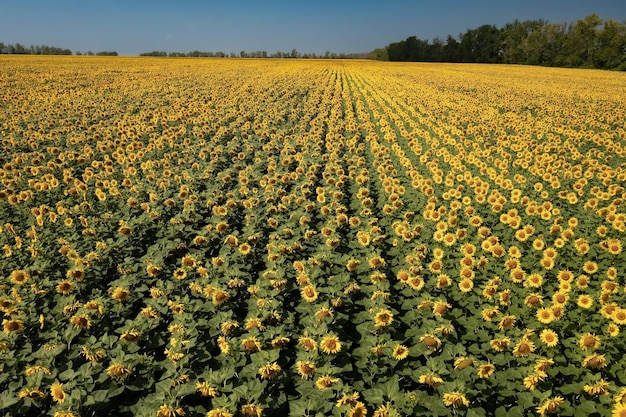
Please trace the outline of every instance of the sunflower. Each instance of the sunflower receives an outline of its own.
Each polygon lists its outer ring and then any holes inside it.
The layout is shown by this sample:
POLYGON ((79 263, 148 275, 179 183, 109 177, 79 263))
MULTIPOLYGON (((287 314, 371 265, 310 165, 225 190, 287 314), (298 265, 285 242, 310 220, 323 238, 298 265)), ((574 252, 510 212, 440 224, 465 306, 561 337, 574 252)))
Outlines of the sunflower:
POLYGON ((243 416, 248 417, 262 417, 263 413, 263 409, 262 409, 261 405, 260 405, 256 403, 246 403, 248 404, 244 404, 241 408, 241 412, 243 416))
POLYGON ((66 295, 72 292, 74 285, 71 281, 63 280, 58 283, 56 287, 56 291, 61 294, 66 295))
POLYGON ((26 283, 30 279, 30 275, 27 271, 21 270, 15 270, 11 272, 11 277, 10 279, 13 284, 18 285, 22 285, 26 283))
POLYGON ((552 330, 550 329, 543 329, 540 333, 539 337, 540 337, 541 342, 545 344, 548 347, 554 347, 558 344, 559 340, 558 334, 552 330))
POLYGON ((432 310, 434 315, 440 317, 441 317, 451 308, 450 304, 443 301, 438 300, 433 303, 433 305, 432 310))
POLYGON ((327 389, 331 387, 336 383, 339 382, 339 378, 335 378, 330 376, 331 375, 325 375, 320 377, 316 380, 315 384, 318 389, 323 390, 327 389))
POLYGON ((36 374, 40 372, 44 375, 50 375, 51 372, 49 368, 44 366, 38 365, 37 365, 30 367, 26 368, 25 373, 26 376, 31 376, 36 374))
POLYGON ((533 249, 537 250, 538 251, 544 250, 545 246, 545 243, 543 239, 539 238, 538 238, 534 240, 532 244, 533 249))
POLYGON ((180 280, 184 280, 187 276, 187 271, 183 268, 178 268, 174 271, 173 275, 175 279, 180 280))
POLYGON ((469 407, 469 401, 462 392, 454 391, 452 392, 447 392, 443 394, 443 402, 445 406, 449 407, 451 406, 455 408, 461 406, 469 407))
POLYGON ((384 350, 386 347, 387 346, 386 343, 382 343, 377 345, 372 348, 371 347, 371 352, 375 354, 378 357, 382 357, 384 354, 384 350))
POLYGON ((157 276, 161 269, 159 266, 152 264, 148 264, 146 267, 146 273, 147 273, 149 277, 153 277, 157 276))
POLYGON ((360 402, 355 402, 357 403, 353 406, 348 414, 348 417, 366 417, 368 412, 366 407, 365 407, 364 403, 360 402))
POLYGON ((420 375, 418 381, 419 383, 428 385, 432 387, 436 387, 444 384, 444 380, 440 377, 437 375, 433 373, 430 373, 426 374, 420 375))
POLYGON ((358 392, 354 392, 349 394, 347 393, 343 393, 342 396, 337 402, 335 406, 337 407, 341 407, 347 405, 352 405, 352 406, 356 404, 360 395, 358 392))
POLYGON ((124 380, 132 374, 132 369, 125 366, 123 364, 114 362, 106 369, 106 373, 110 376, 120 382, 124 380))
POLYGON ((218 346, 220 350, 221 353, 227 355, 230 351, 230 346, 228 342, 224 336, 219 336, 217 340, 218 342, 218 346))
POLYGON ((407 281, 409 286, 413 289, 417 291, 421 290, 424 286, 425 285, 425 281, 419 276, 413 276, 407 281))
POLYGON ((230 298, 230 294, 228 292, 221 290, 217 290, 213 292, 212 299, 212 303, 217 306, 221 305, 225 302, 230 298))
POLYGON ((558 408, 564 401, 564 398, 560 396, 553 397, 549 397, 546 401, 536 408, 537 413, 542 416, 548 413, 554 413, 558 408))
POLYGON ((317 342, 313 339, 307 336, 306 336, 299 338, 298 343, 306 350, 310 352, 311 352, 318 349, 318 347, 317 342))
POLYGON ((433 261, 429 263, 428 267, 429 271, 433 273, 433 274, 437 274, 441 272, 443 268, 443 264, 442 260, 438 259, 434 259, 433 261))
POLYGON ((579 340, 579 344, 580 348, 584 351, 597 349, 601 343, 600 337, 588 332, 581 336, 579 340))
POLYGON ((316 364, 310 361, 297 361, 296 365, 297 371, 297 372, 301 375, 302 379, 307 379, 313 376, 313 375, 316 370, 316 364))
POLYGON ((259 368, 258 373, 261 377, 263 379, 271 379, 278 375, 282 370, 280 366, 275 362, 271 362, 259 368))
POLYGON ((612 255, 617 255, 621 253, 622 251, 622 244, 620 240, 616 239, 609 239, 603 242, 602 243, 602 247, 603 247, 612 255))
POLYGON ((495 350, 498 352, 501 352, 505 350, 509 345, 511 341, 510 338, 506 337, 502 337, 500 338, 492 339, 490 342, 490 346, 495 350))
POLYGON ((442 343, 440 339, 434 335, 428 333, 420 337, 419 341, 425 344, 428 348, 428 349, 433 351, 436 350, 440 348, 442 343))
POLYGON ((454 369, 462 370, 472 365, 473 365, 473 359, 466 357, 460 357, 455 359, 454 364, 454 369))
POLYGON ((85 273, 83 269, 79 267, 77 268, 73 268, 69 269, 66 273, 66 277, 74 280, 80 282, 84 279, 85 275, 85 273))
POLYGON ((492 363, 487 363, 480 366, 477 373, 480 378, 485 379, 490 377, 495 371, 495 367, 492 363))
POLYGON ((185 415, 185 413, 182 408, 179 407, 175 408, 166 404, 163 404, 158 408, 157 413, 157 417, 181 417, 185 415))
POLYGON ((461 292, 466 293, 471 292, 474 286, 473 280, 468 278, 464 278, 459 282, 458 286, 461 292))
POLYGON ((121 287, 116 287, 112 292, 112 298, 116 300, 117 301, 124 301, 130 296, 130 292, 128 289, 121 287))
POLYGON ((401 344, 397 344, 394 348, 392 353, 392 357, 396 360, 402 360, 406 358, 409 354, 409 348, 401 344))
POLYGON ((386 265, 386 263, 385 259, 379 256, 372 256, 374 257, 368 259, 368 264, 371 269, 375 269, 380 268, 386 265))
POLYGON ((592 261, 588 261, 584 263, 583 267, 583 271, 588 274, 593 274, 597 272, 598 270, 598 266, 596 262, 592 261))
POLYGON ((514 348, 513 351, 514 356, 519 357, 526 357, 535 350, 535 344, 530 341, 523 338, 514 348))
POLYGON ((607 366, 606 358, 605 354, 600 355, 598 354, 593 354, 585 357, 582 362, 582 366, 586 368, 601 369, 607 366))
POLYGON ((335 354, 341 351, 342 344, 337 336, 332 335, 328 336, 324 336, 320 342, 320 350, 327 354, 335 354))
POLYGON ((376 313, 374 317, 374 321, 375 327, 382 327, 390 325, 393 321, 393 314, 388 310, 386 309, 382 309, 376 313))
POLYGON ((608 279, 615 280, 617 277, 617 269, 614 267, 608 267, 606 273, 608 279))
POLYGON ((489 322, 491 321, 500 314, 498 305, 493 307, 485 309, 483 309, 481 313, 482 319, 489 322))
POLYGON ((333 310, 329 308, 324 306, 319 309, 315 312, 315 315, 321 323, 322 319, 329 318, 335 317, 334 316, 333 310))
POLYGON ((517 318, 516 316, 511 315, 507 315, 502 318, 498 325, 498 328, 502 331, 507 330, 511 328, 515 325, 517 318))
POLYGON ((543 371, 539 371, 524 377, 523 382, 524 385, 527 389, 532 390, 536 389, 537 386, 547 378, 547 374, 543 371))
POLYGON ((590 295, 586 294, 581 294, 580 296, 579 294, 577 301, 577 305, 582 308, 587 309, 591 308, 591 307, 593 303, 593 299, 590 295))
POLYGON ((559 305, 564 306, 569 300, 569 295, 563 292, 558 292, 554 293, 552 297, 552 300, 555 305, 559 305))
POLYGON ((88 315, 84 314, 79 314, 71 317, 70 321, 74 326, 77 329, 88 329, 90 328, 92 323, 91 319, 88 315))
POLYGON ((312 284, 308 284, 308 285, 301 289, 301 297, 306 301, 310 303, 316 301, 318 297, 318 293, 314 286, 312 284))
POLYGON ((555 320, 555 316, 553 310, 550 308, 542 308, 538 309, 536 314, 537 320, 544 324, 548 324, 555 320))
POLYGON ((65 400, 67 395, 63 390, 63 385, 60 383, 55 382, 51 385, 50 390, 51 396, 54 401, 59 404, 62 404, 65 400))
POLYGON ((554 267, 555 263, 553 258, 547 257, 544 256, 541 260, 540 263, 543 268, 547 270, 551 270, 554 267))
POLYGON ((209 417, 233 417, 233 415, 228 409, 224 408, 215 408, 208 412, 206 416, 209 417))
POLYGON ((608 392, 609 383, 605 381, 601 378, 596 384, 590 385, 588 384, 584 385, 583 390, 588 394, 593 396, 597 396, 607 394, 608 392))
POLYGON ((619 308, 615 308, 610 316, 614 323, 618 325, 626 325, 626 309, 617 307, 619 308))
POLYGON ((2 323, 5 334, 9 334, 12 332, 22 332, 24 328, 24 326, 22 320, 16 319, 4 319, 2 323))
POLYGON ((256 337, 252 336, 253 337, 246 338, 241 341, 242 346, 246 352, 256 352, 261 350, 261 344, 257 339, 256 337))
POLYGON ((357 269, 357 268, 360 264, 360 261, 356 259, 350 259, 346 264, 346 269, 351 272, 357 269))
POLYGON ((440 274, 437 278, 437 288, 440 289, 449 287, 452 283, 451 279, 448 275, 444 274, 440 274))
POLYGON ((18 393, 18 397, 21 398, 29 398, 35 400, 41 400, 45 397, 45 393, 37 389, 23 389, 18 393))
POLYGON ((617 402, 619 403, 616 403, 612 411, 611 417, 626 417, 626 403, 621 402, 617 402))

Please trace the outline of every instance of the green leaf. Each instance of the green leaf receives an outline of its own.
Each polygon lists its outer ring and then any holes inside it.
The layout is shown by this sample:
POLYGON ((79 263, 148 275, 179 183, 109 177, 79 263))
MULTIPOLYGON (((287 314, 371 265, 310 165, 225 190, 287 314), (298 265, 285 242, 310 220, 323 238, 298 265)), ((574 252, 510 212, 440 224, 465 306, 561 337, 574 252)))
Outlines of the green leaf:
POLYGON ((0 410, 8 408, 14 405, 20 401, 14 393, 10 391, 5 391, 1 393, 0 394, 0 410))
POLYGON ((592 414, 596 411, 596 407, 594 403, 591 401, 582 401, 581 404, 573 408, 575 409, 574 414, 575 417, 584 417, 588 416, 592 414))
POLYGON ((391 379, 383 384, 380 388, 383 394, 390 400, 394 402, 397 402, 400 396, 399 391, 399 386, 398 375, 394 375, 391 379))
POLYGON ((466 416, 469 417, 485 417, 486 415, 485 410, 482 408, 472 408, 468 409, 466 416))
POLYGON ((383 399, 384 391, 380 388, 373 388, 368 390, 367 390, 363 393, 363 397, 368 399, 368 403, 369 402, 373 404, 382 404, 384 400, 383 399))
POLYGON ((518 397, 518 405, 524 409, 529 408, 534 406, 533 396, 531 393, 525 392, 520 392, 517 397, 518 397))
POLYGON ((68 381, 74 379, 74 377, 75 373, 73 369, 70 368, 63 372, 58 375, 60 376, 58 376, 61 381, 68 381))

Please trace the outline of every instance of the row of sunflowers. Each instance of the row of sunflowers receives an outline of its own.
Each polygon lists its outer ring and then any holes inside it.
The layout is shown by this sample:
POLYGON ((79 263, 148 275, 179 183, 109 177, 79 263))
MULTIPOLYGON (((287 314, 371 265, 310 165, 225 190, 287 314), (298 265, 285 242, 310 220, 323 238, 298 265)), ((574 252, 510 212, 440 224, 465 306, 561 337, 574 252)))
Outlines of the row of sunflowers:
POLYGON ((9 57, 0 61, 0 214, 0 313, 0 415, 71 417, 119 415, 160 417, 308 415, 361 416, 525 416, 529 415, 626 416, 626 302, 625 277, 626 77, 618 73, 504 66, 404 64, 346 61, 111 58, 89 57, 9 57))

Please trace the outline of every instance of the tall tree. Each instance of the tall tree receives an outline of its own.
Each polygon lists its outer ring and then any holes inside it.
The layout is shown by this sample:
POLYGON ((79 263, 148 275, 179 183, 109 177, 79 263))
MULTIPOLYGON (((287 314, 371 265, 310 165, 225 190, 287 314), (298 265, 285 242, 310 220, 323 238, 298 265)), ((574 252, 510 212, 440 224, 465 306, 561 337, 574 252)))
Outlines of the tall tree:
POLYGON ((621 24, 613 20, 606 20, 603 27, 598 34, 598 42, 597 49, 594 56, 595 60, 595 65, 600 68, 619 68, 626 69, 626 24, 621 24))
POLYGON ((598 39, 599 27, 602 23, 602 19, 595 13, 577 21, 571 26, 568 35, 567 40, 564 46, 568 52, 566 60, 566 64, 572 66, 581 66, 594 67, 595 53, 598 47, 598 39))

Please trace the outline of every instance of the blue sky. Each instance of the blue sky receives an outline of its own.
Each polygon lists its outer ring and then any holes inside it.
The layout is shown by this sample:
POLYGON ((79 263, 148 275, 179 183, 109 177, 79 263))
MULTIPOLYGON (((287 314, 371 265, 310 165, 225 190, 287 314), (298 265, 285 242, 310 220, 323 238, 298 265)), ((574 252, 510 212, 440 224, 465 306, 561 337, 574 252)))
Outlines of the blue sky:
POLYGON ((326 51, 347 53, 366 52, 413 35, 421 39, 444 38, 449 34, 454 36, 483 24, 494 24, 499 27, 515 19, 544 19, 554 23, 572 22, 595 12, 602 18, 626 21, 626 0, 527 0, 523 1, 481 0, 438 0, 434 1, 388 0, 255 1, 233 0, 214 1, 208 0, 2 0, 0 4, 0 41, 13 44, 18 42, 26 46, 41 44, 66 48, 76 51, 116 51, 122 55, 132 55, 155 50, 186 52, 194 50, 231 52, 264 50, 269 53, 293 50, 322 54, 326 51))

